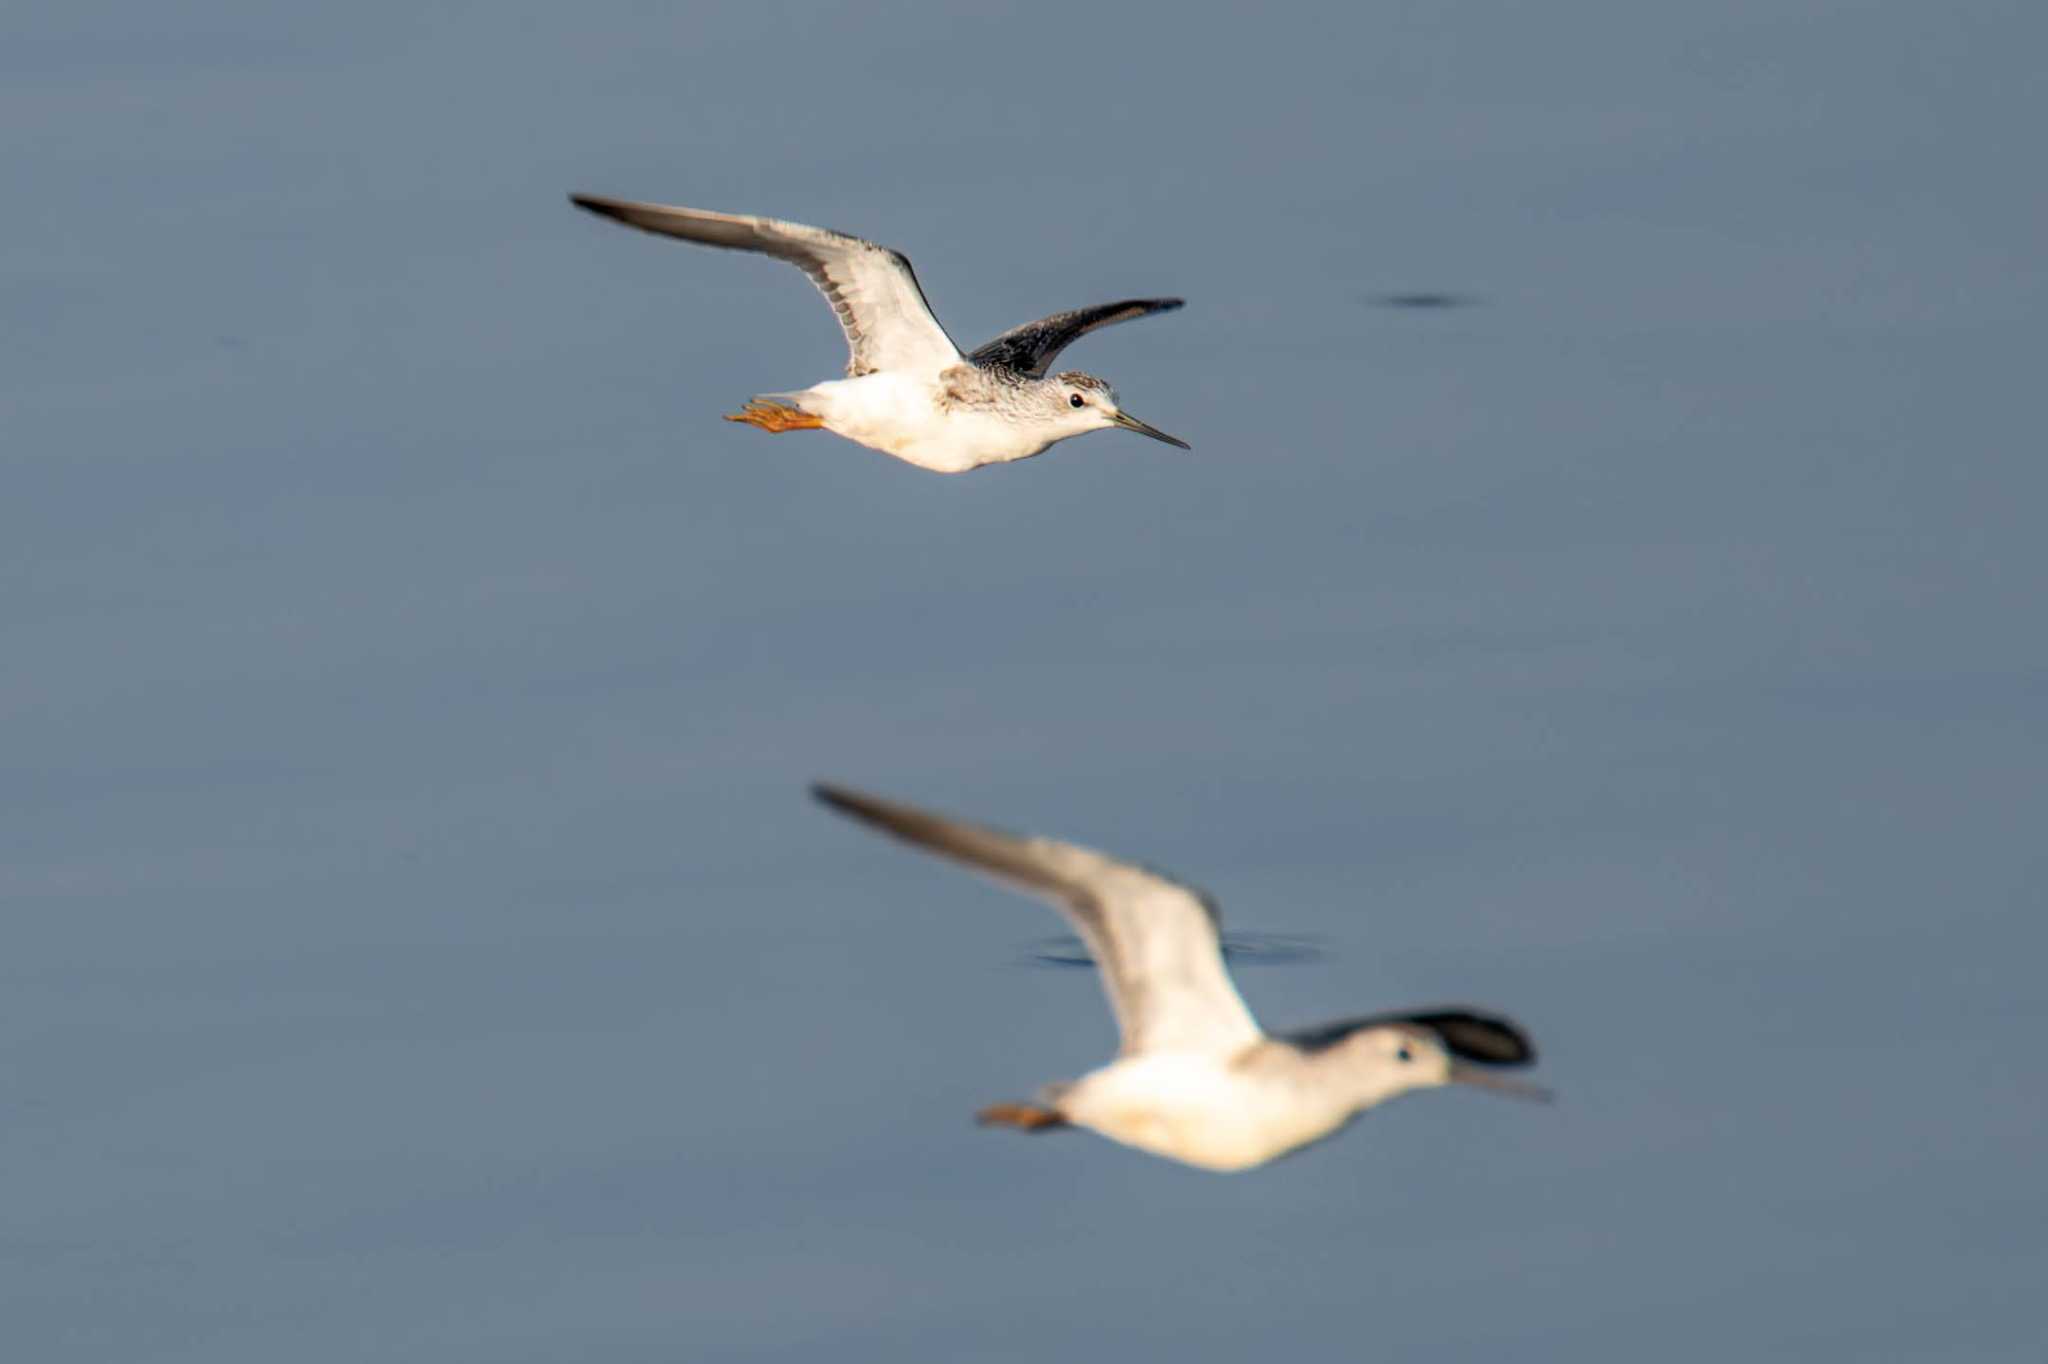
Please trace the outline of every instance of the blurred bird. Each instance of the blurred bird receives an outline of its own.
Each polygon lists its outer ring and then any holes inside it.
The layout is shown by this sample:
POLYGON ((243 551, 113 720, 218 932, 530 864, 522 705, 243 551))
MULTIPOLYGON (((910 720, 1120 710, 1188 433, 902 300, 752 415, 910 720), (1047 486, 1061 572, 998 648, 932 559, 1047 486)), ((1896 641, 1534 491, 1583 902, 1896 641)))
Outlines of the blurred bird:
POLYGON ((1038 1131, 1074 1125, 1157 1155, 1221 1172, 1251 1168, 1336 1133, 1364 1110, 1409 1091, 1460 1083, 1519 1098, 1546 1100, 1549 1092, 1496 1072, 1534 1063, 1534 1047, 1513 1021, 1457 1007, 1369 1015, 1275 1037, 1262 1032, 1229 980, 1219 946, 1219 911, 1205 895, 1151 870, 1078 846, 1043 838, 1019 837, 831 785, 817 784, 812 793, 828 806, 901 839, 1052 903, 1086 942, 1121 1030, 1122 1048, 1116 1060, 1076 1080, 1049 1085, 1033 1103, 998 1103, 980 1111, 981 1122, 1038 1131))

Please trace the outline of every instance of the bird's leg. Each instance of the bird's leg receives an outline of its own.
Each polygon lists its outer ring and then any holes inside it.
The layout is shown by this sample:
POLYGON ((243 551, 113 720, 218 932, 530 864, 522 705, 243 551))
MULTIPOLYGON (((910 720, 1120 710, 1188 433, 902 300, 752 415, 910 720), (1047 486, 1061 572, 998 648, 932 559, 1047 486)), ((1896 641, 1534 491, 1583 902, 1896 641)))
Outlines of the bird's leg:
POLYGON ((979 1125, 1005 1125, 1028 1131, 1042 1131, 1066 1125, 1066 1120, 1054 1109, 1026 1103, 997 1103, 980 1110, 976 1115, 979 1125))
POLYGON ((823 422, 819 417, 796 409, 756 398, 749 400, 743 412, 725 415, 725 420, 753 425, 770 433, 822 428, 823 422))

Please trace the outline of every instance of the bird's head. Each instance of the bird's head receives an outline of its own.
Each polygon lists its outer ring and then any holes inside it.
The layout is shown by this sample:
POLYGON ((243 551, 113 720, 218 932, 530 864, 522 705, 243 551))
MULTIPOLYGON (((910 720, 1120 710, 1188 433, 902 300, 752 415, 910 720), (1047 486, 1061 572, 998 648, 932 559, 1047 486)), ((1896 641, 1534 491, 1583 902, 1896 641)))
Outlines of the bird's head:
POLYGON ((1501 1069, 1533 1065, 1535 1050, 1521 1030, 1506 1019, 1459 1010, 1440 1010, 1355 1020, 1288 1039, 1304 1052, 1330 1058, 1326 1061, 1352 1076, 1361 1109, 1412 1090, 1459 1084, 1523 1099, 1546 1101, 1552 1096, 1546 1089, 1500 1073, 1501 1069))
POLYGON ((1105 381, 1077 370, 1056 374, 1041 387, 1047 401, 1051 403, 1059 422, 1070 436, 1111 427, 1130 430, 1183 449, 1191 448, 1187 443, 1123 412, 1115 390, 1105 381))

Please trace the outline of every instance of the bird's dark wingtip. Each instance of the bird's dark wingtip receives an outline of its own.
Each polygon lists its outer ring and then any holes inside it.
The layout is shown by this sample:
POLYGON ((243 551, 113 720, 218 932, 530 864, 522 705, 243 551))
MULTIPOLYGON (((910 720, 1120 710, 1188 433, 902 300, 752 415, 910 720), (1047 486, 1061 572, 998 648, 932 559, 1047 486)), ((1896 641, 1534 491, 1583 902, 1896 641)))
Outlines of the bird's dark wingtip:
POLYGON ((846 787, 823 781, 816 781, 809 786, 813 798, 839 814, 913 842, 920 841, 915 831, 939 822, 930 814, 846 787))
POLYGON ((858 817, 868 817, 872 803, 855 790, 826 781, 820 780, 811 783, 808 788, 811 796, 820 803, 835 810, 858 817))
POLYGON ((592 195, 572 192, 568 196, 571 203, 580 208, 598 215, 614 219, 622 219, 622 214, 615 201, 592 195))

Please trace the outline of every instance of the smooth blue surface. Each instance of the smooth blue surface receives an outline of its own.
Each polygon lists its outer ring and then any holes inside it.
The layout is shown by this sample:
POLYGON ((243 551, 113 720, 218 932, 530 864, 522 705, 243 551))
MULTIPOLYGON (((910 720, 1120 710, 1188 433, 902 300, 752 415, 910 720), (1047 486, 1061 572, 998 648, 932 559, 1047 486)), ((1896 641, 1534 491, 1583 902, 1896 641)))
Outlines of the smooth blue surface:
POLYGON ((1316 6, 1247 15, 1033 3, 986 10, 351 5, 317 15, 206 0, 186 6, 0 7, 0 708, 0 1343, 9 1359, 190 1361, 835 1359, 2038 1360, 2048 1252, 2044 628, 2042 12, 2029 5, 1316 6), (1082 1135, 1029 1139, 974 1129, 972 1109, 1100 1062, 1114 1038, 1088 974, 1025 966, 1052 917, 837 822, 802 795, 818 775, 1145 858, 1212 887, 1238 929, 1320 941, 1316 964, 1242 973, 1270 1024, 1446 999, 1500 1007, 1534 1030, 1563 1101, 1547 1111, 1458 1093, 1402 1101, 1325 1147, 1237 1178, 1186 1171, 1082 1135), (1089 337, 1069 355, 1195 451, 1097 434, 1015 467, 936 478, 823 434, 771 438, 717 420, 750 394, 830 377, 844 357, 827 312, 794 270, 626 234, 565 204, 575 188, 824 222, 904 248, 963 344, 1059 306, 1184 293, 1187 310, 1089 337), (1379 295, 1441 289, 1479 302, 1436 312, 1371 306, 1379 295))

